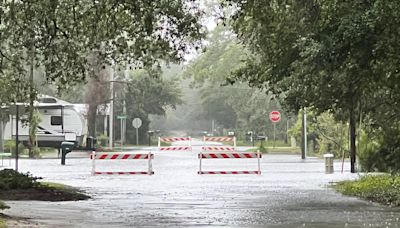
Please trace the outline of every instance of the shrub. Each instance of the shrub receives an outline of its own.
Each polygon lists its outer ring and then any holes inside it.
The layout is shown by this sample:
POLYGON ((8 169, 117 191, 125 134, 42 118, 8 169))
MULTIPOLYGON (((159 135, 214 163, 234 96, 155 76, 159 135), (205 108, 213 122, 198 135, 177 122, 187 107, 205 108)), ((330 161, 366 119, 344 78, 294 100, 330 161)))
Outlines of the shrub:
POLYGON ((261 144, 258 148, 258 150, 262 153, 267 153, 268 152, 267 148, 262 145, 261 144))
POLYGON ((36 181, 41 178, 35 177, 28 173, 24 174, 11 169, 5 169, 0 171, 0 190, 22 189, 37 188, 40 184, 40 183, 36 181))
MULTIPOLYGON (((7 140, 5 143, 4 148, 5 146, 5 152, 13 153, 12 154, 12 156, 15 157, 16 151, 15 141, 13 140, 7 140)), ((21 143, 20 142, 18 146, 19 152, 19 154, 26 154, 27 151, 25 149, 27 148, 21 143)))
POLYGON ((97 144, 103 147, 107 146, 109 138, 105 135, 103 134, 97 137, 97 144))
POLYGON ((360 145, 360 154, 359 152, 360 163, 362 167, 365 171, 375 171, 395 173, 400 173, 400 128, 396 127, 382 131, 377 131, 373 132, 374 137, 369 135, 363 134, 360 145))
POLYGON ((35 147, 32 148, 32 153, 34 158, 40 158, 41 156, 41 148, 35 146, 35 147))
POLYGON ((358 155, 359 161, 362 171, 368 172, 381 171, 385 171, 385 162, 378 152, 378 150, 381 146, 379 140, 375 138, 373 138, 367 134, 366 133, 362 133, 360 139, 358 155))
POLYGON ((400 176, 382 175, 370 175, 359 178, 361 179, 354 181, 346 181, 340 182, 335 185, 335 189, 344 194, 347 195, 355 196, 372 201, 381 203, 392 206, 400 206, 400 176))
POLYGON ((0 210, 9 209, 9 205, 8 207, 4 202, 0 201, 0 210))

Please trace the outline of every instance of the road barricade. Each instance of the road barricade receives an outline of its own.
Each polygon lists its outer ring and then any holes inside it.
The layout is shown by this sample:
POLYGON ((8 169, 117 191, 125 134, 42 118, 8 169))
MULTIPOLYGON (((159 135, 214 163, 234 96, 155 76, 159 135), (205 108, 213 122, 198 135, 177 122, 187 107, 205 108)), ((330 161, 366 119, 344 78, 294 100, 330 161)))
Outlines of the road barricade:
POLYGON ((191 151, 192 149, 191 142, 191 138, 190 136, 188 137, 159 137, 158 144, 158 150, 161 151, 191 151), (187 141, 187 145, 171 146, 161 146, 161 143, 164 142, 168 143, 177 142, 181 142, 183 141, 187 141))
POLYGON ((236 137, 203 137, 203 146, 201 151, 198 155, 199 161, 199 169, 198 174, 255 174, 261 175, 260 164, 261 154, 259 151, 255 152, 236 152, 236 137), (205 159, 249 159, 251 158, 256 158, 258 161, 258 169, 254 171, 202 171, 202 160, 205 159), (210 146, 206 145, 206 142, 233 142, 233 146, 210 146))
POLYGON ((93 151, 90 157, 92 161, 92 175, 97 175, 101 174, 112 175, 116 174, 117 175, 121 175, 125 174, 132 175, 139 174, 149 175, 153 175, 154 173, 152 169, 152 159, 154 159, 154 155, 150 152, 146 154, 130 153, 100 153, 93 151), (102 172, 96 171, 96 166, 95 162, 96 158, 98 160, 147 160, 148 164, 148 168, 147 171, 112 171, 102 172))

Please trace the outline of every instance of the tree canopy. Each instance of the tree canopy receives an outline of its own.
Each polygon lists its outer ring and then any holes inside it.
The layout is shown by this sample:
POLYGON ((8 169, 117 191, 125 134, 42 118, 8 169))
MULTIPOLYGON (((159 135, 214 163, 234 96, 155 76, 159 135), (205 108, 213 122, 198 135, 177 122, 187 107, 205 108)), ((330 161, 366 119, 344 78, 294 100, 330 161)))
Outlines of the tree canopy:
MULTIPOLYGON (((253 131, 259 134, 268 134, 272 139, 273 126, 268 117, 269 112, 275 109, 282 110, 278 100, 265 90, 259 90, 255 88, 250 88, 246 83, 231 85, 227 84, 226 79, 236 70, 243 66, 242 62, 248 54, 248 50, 240 44, 229 26, 220 26, 215 28, 207 38, 207 44, 204 52, 202 53, 187 66, 184 73, 184 77, 192 79, 192 86, 199 89, 201 107, 199 105, 197 113, 209 121, 215 120, 218 126, 225 129, 236 130, 242 132, 253 131)), ((282 120, 278 125, 278 131, 282 136, 286 136, 286 116, 283 112, 282 120)))
MULTIPOLYGON (((116 99, 117 110, 115 111, 118 113, 127 115, 127 123, 131 123, 134 118, 139 118, 142 120, 143 124, 139 132, 141 141, 146 138, 150 122, 149 115, 165 115, 167 109, 175 109, 177 105, 182 104, 181 91, 178 85, 179 81, 178 78, 166 79, 161 76, 159 71, 157 75, 153 75, 144 70, 138 70, 136 71, 132 71, 125 85, 121 85, 119 96, 116 99), (126 113, 123 113, 125 104, 126 113)), ((131 128, 127 128, 127 140, 134 143, 136 132, 131 128)))
MULTIPOLYGON (((82 0, 78 1, 11 1, 5 0, 0 3, 0 72, 2 80, 1 94, 5 94, 11 85, 18 86, 18 93, 22 96, 30 91, 29 86, 25 79, 27 72, 27 65, 44 66, 46 81, 58 84, 60 88, 65 89, 76 82, 83 81, 92 67, 88 62, 88 56, 95 51, 105 63, 112 63, 121 62, 133 64, 137 67, 152 66, 161 59, 172 61, 180 61, 191 46, 198 46, 203 33, 202 27, 198 22, 201 11, 195 1, 176 0, 172 1, 136 1, 132 2, 107 0, 95 1, 82 0)), ((1 96, 3 103, 16 100, 14 92, 7 96, 1 96)))
POLYGON ((239 80, 248 81, 251 86, 264 88, 278 94, 284 94, 286 107, 296 110, 303 107, 311 107, 318 113, 329 111, 336 114, 336 119, 350 122, 351 142, 352 173, 354 172, 355 154, 355 135, 356 119, 369 108, 368 98, 382 92, 391 94, 397 92, 393 90, 393 82, 399 80, 399 38, 395 34, 399 34, 400 30, 398 26, 400 3, 380 0, 370 1, 357 0, 353 1, 322 0, 290 1, 233 0, 225 2, 235 5, 237 11, 232 17, 234 22, 233 27, 239 38, 254 55, 250 55, 246 62, 246 66, 239 70, 232 81, 239 80))

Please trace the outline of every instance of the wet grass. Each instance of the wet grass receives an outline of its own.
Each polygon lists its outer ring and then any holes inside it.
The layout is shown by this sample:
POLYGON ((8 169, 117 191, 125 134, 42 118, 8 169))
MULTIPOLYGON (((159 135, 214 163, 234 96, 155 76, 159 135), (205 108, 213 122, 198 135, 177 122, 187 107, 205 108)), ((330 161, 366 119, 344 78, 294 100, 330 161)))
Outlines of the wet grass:
POLYGON ((364 176, 357 180, 353 181, 344 181, 336 183, 333 187, 338 191, 345 195, 354 196, 367 200, 380 203, 385 205, 392 206, 400 207, 400 175, 394 175, 383 174, 379 175, 370 175, 364 176))
MULTIPOLYGON (((298 147, 265 147, 266 150, 262 153, 274 153, 291 154, 295 154, 300 153, 300 148, 298 147)), ((253 148, 246 151, 252 152, 256 152, 258 150, 262 151, 258 146, 257 148, 253 148)))
MULTIPOLYGON (((276 140, 275 143, 275 147, 291 147, 291 145, 286 143, 282 140, 276 140)), ((253 146, 253 143, 249 141, 238 140, 237 142, 237 146, 253 146)), ((274 144, 273 140, 266 140, 268 141, 263 141, 262 143, 264 147, 273 147, 274 145, 274 144)), ((254 144, 254 146, 258 147, 261 146, 261 141, 255 141, 254 144)))

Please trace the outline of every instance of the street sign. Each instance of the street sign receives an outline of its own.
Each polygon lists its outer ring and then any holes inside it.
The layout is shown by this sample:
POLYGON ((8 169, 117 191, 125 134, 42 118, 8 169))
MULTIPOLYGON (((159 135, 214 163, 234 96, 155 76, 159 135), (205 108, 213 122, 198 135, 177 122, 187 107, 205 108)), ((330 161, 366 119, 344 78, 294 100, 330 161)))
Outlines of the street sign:
POLYGON ((281 115, 279 111, 271 111, 269 115, 270 120, 275 123, 275 122, 279 122, 281 119, 281 115))
POLYGON ((117 116, 117 119, 126 119, 128 117, 126 116, 117 116))
POLYGON ((140 128, 142 124, 142 120, 139 118, 135 118, 132 122, 132 126, 137 129, 138 128, 140 128))

